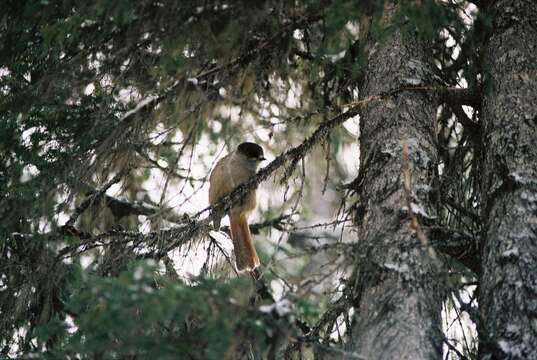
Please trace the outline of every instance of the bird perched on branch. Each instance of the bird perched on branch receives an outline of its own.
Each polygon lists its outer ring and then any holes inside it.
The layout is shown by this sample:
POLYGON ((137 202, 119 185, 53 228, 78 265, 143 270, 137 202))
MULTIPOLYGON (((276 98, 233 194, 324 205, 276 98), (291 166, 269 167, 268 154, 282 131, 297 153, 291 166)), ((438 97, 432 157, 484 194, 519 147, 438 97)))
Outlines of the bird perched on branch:
MULTIPOLYGON (((236 187, 245 182, 256 173, 257 168, 261 161, 265 160, 263 150, 259 145, 251 142, 244 142, 239 145, 236 150, 227 155, 218 161, 210 176, 209 183, 209 202, 212 206, 220 199, 234 190, 236 187)), ((228 213, 230 219, 231 237, 233 242, 237 269, 239 271, 249 271, 254 269, 260 264, 249 227, 248 222, 248 216, 256 208, 256 189, 250 191, 245 195, 240 203, 233 206, 228 213)), ((215 229, 219 229, 221 217, 217 215, 214 220, 215 229)))

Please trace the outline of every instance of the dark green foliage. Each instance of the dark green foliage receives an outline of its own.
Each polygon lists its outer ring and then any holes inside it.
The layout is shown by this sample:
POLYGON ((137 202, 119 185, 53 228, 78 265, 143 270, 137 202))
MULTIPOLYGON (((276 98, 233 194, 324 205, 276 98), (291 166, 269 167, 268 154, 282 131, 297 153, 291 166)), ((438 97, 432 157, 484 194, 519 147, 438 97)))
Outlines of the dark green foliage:
MULTIPOLYGON (((218 281, 197 278, 189 284, 159 275, 154 266, 139 262, 130 264, 129 269, 115 278, 104 278, 86 273, 79 269, 73 283, 70 296, 66 301, 66 311, 72 317, 73 325, 68 325, 56 318, 36 328, 37 341, 43 349, 47 343, 50 350, 44 354, 46 358, 68 358, 69 354, 78 354, 83 358, 93 358, 97 356, 108 358, 120 358, 126 356, 152 357, 160 359, 190 358, 195 359, 221 359, 223 354, 231 347, 239 345, 237 338, 240 332, 247 333, 258 325, 248 320, 246 311, 248 298, 243 296, 249 292, 249 285, 242 278, 226 284, 218 281)), ((258 332, 257 340, 262 349, 263 332, 258 332)))
POLYGON ((419 34, 427 39, 433 39, 438 36, 439 29, 449 28, 459 32, 463 27, 463 23, 456 11, 461 11, 461 8, 454 6, 446 6, 446 4, 436 0, 425 0, 423 1, 408 1, 408 5, 401 8, 400 19, 399 21, 415 31, 419 34))

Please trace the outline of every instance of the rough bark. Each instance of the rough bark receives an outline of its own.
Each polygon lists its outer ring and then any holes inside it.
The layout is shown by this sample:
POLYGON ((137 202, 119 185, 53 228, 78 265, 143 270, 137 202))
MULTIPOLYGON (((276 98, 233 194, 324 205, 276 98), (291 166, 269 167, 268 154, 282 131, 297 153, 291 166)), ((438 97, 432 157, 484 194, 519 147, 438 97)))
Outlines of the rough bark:
MULTIPOLYGON (((358 278, 354 308, 355 312, 348 350, 370 360, 377 359, 440 359, 442 342, 440 314, 442 295, 439 286, 438 264, 429 247, 420 241, 410 225, 411 221, 407 203, 409 194, 411 207, 417 216, 434 217, 436 213, 431 203, 434 170, 437 165, 434 142, 435 132, 435 99, 424 93, 402 92, 385 100, 369 104, 361 113, 361 171, 365 171, 361 197, 365 210, 363 218, 358 220, 360 252, 368 259, 357 264, 358 278), (412 178, 410 193, 405 191, 403 169, 409 168, 412 178), (408 147, 408 159, 404 156, 403 143, 408 147)), ((371 40, 367 73, 360 95, 366 97, 374 94, 387 93, 401 87, 431 85, 432 73, 427 45, 414 34, 397 29, 383 40, 371 40)), ((396 9, 388 6, 385 10, 386 19, 392 18, 396 9)))
POLYGON ((485 95, 483 106, 485 162, 482 195, 486 204, 483 217, 486 221, 483 235, 482 262, 479 297, 481 319, 480 330, 480 359, 537 359, 537 3, 533 0, 496 1, 490 8, 493 24, 491 36, 487 45, 485 68, 489 75, 490 89, 485 95))

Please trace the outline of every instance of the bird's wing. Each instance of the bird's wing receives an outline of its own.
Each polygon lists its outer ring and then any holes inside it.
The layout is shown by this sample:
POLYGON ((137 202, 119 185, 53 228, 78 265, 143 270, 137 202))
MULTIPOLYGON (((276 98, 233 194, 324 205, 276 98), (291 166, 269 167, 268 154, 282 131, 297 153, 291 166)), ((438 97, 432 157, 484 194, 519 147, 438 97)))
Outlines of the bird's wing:
POLYGON ((229 156, 228 155, 218 161, 215 167, 211 173, 209 180, 209 204, 212 205, 218 201, 221 198, 226 195, 233 190, 232 183, 229 179, 229 174, 226 173, 227 163, 229 156))

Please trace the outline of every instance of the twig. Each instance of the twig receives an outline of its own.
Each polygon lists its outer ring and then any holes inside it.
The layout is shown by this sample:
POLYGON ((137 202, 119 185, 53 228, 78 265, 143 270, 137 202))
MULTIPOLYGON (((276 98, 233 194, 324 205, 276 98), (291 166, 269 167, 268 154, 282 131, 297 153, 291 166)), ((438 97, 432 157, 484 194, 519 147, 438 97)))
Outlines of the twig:
POLYGON ((91 205, 95 202, 99 200, 111 186, 119 182, 126 171, 122 171, 114 176, 113 178, 106 183, 98 190, 89 195, 75 210, 73 214, 62 228, 67 229, 72 228, 74 224, 81 214, 91 205))

